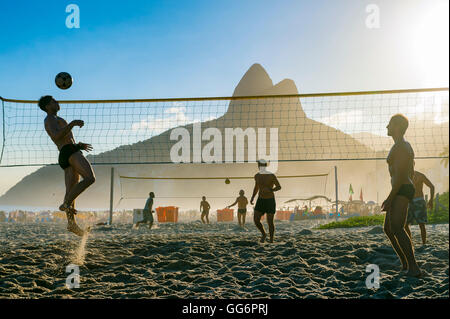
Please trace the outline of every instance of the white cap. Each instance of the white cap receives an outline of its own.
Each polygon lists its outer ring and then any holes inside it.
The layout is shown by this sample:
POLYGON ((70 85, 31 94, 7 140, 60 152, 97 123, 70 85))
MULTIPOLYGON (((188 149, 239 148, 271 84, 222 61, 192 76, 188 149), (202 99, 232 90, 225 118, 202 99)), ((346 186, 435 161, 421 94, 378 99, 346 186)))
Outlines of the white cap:
POLYGON ((267 166, 268 162, 267 161, 263 159, 259 159, 258 162, 259 165, 267 166))

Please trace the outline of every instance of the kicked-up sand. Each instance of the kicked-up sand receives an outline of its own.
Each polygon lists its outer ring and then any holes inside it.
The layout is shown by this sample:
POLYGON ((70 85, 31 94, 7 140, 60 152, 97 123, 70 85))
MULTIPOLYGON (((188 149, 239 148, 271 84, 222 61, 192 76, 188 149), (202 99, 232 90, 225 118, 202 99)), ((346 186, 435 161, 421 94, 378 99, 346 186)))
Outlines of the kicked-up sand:
POLYGON ((198 221, 188 223, 162 224, 151 230, 145 227, 133 230, 130 224, 119 224, 94 228, 87 237, 81 238, 67 232, 63 224, 18 224, 0 223, 0 298, 283 298, 449 298, 449 225, 427 226, 428 244, 422 247, 418 226, 412 227, 416 258, 423 272, 422 278, 410 278, 400 271, 400 264, 381 227, 326 230, 314 230, 314 222, 300 221, 292 222, 276 221, 275 243, 259 243, 260 234, 250 219, 244 231, 234 223, 214 223, 205 226, 198 221), (66 266, 78 263, 80 277, 79 288, 66 288, 66 279, 71 273, 66 271, 66 266), (367 289, 366 280, 371 273, 366 271, 366 267, 371 264, 377 265, 380 271, 379 288, 367 289))

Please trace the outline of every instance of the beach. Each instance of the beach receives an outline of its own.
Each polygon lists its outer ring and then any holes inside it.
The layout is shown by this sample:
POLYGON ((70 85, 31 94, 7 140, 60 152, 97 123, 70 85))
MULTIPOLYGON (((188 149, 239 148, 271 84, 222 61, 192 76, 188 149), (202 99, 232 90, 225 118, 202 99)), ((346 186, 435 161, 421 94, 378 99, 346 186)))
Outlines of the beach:
POLYGON ((284 298, 292 299, 315 298, 449 298, 449 224, 427 226, 428 244, 422 247, 418 226, 411 226, 417 261, 423 272, 422 278, 410 278, 400 271, 400 263, 380 226, 346 229, 316 230, 317 221, 276 221, 275 243, 259 243, 260 235, 252 221, 247 219, 246 229, 240 229, 236 223, 213 223, 205 226, 198 221, 179 223, 163 223, 150 230, 145 227, 133 230, 130 224, 114 224, 110 226, 97 226, 83 239, 67 232, 64 224, 50 223, 0 223, 0 298, 284 298), (80 287, 70 289, 66 287, 66 265, 79 264, 80 287), (379 288, 367 288, 366 283, 366 267, 371 264, 377 265, 380 271, 379 288))

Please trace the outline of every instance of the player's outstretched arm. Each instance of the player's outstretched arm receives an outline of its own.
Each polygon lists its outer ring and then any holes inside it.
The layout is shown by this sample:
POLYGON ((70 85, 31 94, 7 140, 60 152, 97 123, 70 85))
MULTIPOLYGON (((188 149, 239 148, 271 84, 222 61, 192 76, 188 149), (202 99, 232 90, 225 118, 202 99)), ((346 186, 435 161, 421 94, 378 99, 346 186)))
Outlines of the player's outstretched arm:
POLYGON ((274 192, 281 190, 281 186, 278 180, 274 174, 274 181, 275 187, 271 190, 274 192))
POLYGON ((84 150, 88 152, 92 151, 93 149, 92 145, 90 144, 79 142, 78 145, 79 145, 81 150, 84 150))
POLYGON ((434 186, 428 178, 424 175, 423 176, 424 184, 428 186, 430 189, 430 198, 428 203, 428 207, 429 209, 433 209, 433 205, 435 192, 435 188, 434 186))
POLYGON ((238 199, 236 199, 236 201, 232 204, 226 207, 228 208, 232 207, 236 205, 238 201, 238 199))
POLYGON ((45 128, 50 137, 54 140, 58 140, 60 139, 69 133, 70 133, 73 127, 76 126, 82 127, 84 124, 84 122, 80 120, 75 120, 71 122, 67 125, 61 128, 58 127, 57 120, 53 118, 50 118, 46 120, 45 124, 45 128))
POLYGON ((253 202, 255 197, 259 190, 258 185, 256 182, 256 181, 255 179, 255 184, 253 192, 250 203, 253 205, 253 202))

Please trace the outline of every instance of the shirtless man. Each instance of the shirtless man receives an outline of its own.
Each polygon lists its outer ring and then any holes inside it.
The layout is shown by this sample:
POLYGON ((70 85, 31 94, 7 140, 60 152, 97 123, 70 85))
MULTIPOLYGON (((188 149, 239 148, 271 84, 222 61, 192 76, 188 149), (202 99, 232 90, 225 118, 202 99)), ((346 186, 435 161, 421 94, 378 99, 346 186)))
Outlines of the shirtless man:
POLYGON ((408 119, 404 116, 400 114, 396 114, 391 118, 387 128, 387 134, 392 137, 395 143, 391 149, 387 158, 391 180, 392 189, 388 197, 382 204, 382 210, 386 212, 384 230, 401 262, 403 270, 408 270, 407 275, 417 277, 421 276, 421 272, 416 262, 412 245, 411 240, 405 229, 408 207, 409 202, 413 199, 415 192, 413 181, 414 169, 413 165, 414 157, 414 152, 410 144, 404 139, 404 135, 408 127, 408 119))
POLYGON ((417 171, 414 171, 413 181, 415 189, 414 197, 409 204, 407 222, 406 221, 405 229, 412 240, 411 232, 409 226, 415 219, 419 225, 423 245, 427 244, 426 243, 426 230, 425 225, 427 222, 427 207, 432 210, 433 206, 434 194, 435 190, 434 186, 430 181, 424 174, 417 171), (427 205, 425 201, 423 191, 423 186, 425 183, 430 189, 430 198, 427 205))
POLYGON ((74 215, 76 214, 75 205, 75 199, 87 188, 95 182, 95 176, 91 166, 87 159, 83 155, 81 150, 87 151, 91 151, 93 147, 89 144, 81 143, 76 144, 71 129, 76 126, 83 127, 84 123, 82 120, 75 120, 68 124, 63 118, 57 116, 57 113, 60 109, 59 103, 51 96, 44 96, 39 99, 38 105, 47 115, 44 122, 46 131, 60 152, 58 162, 60 166, 64 171, 65 179, 66 191, 63 203, 60 205, 59 209, 66 212, 68 223, 68 230, 80 236, 84 234, 83 230, 79 228, 75 221, 74 215), (83 180, 79 182, 79 175, 83 176, 83 180))
POLYGON ((260 192, 254 209, 254 222, 256 226, 260 231, 262 235, 260 242, 263 243, 266 238, 266 233, 260 219, 267 212, 267 220, 269 227, 269 233, 270 237, 269 242, 272 244, 275 230, 274 223, 274 217, 276 210, 276 205, 274 193, 282 188, 274 174, 266 170, 267 164, 266 160, 258 160, 258 166, 259 172, 254 176, 255 184, 250 203, 253 205, 254 199, 257 193, 260 192))
POLYGON ((206 201, 206 197, 204 195, 200 204, 201 218, 202 221, 205 225, 205 221, 204 219, 206 216, 206 223, 209 224, 209 217, 210 204, 206 201))
POLYGON ((244 190, 240 190, 239 195, 239 197, 237 197, 235 202, 226 208, 230 208, 237 204, 238 204, 238 218, 239 226, 244 227, 245 225, 245 220, 247 209, 248 200, 247 199, 244 195, 244 190))

